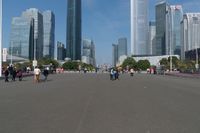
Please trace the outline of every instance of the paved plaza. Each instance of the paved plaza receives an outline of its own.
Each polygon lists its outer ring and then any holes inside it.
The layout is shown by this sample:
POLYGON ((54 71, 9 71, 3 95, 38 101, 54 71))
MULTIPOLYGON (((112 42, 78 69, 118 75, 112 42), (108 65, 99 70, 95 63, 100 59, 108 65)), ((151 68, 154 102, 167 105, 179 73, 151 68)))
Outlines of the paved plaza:
POLYGON ((109 74, 60 74, 56 75, 50 75, 48 81, 37 84, 33 82, 33 77, 26 77, 21 83, 20 81, 5 83, 2 79, 0 82, 0 133, 200 133, 200 79, 181 78, 168 76, 158 76, 154 75, 138 74, 133 77, 126 75, 120 76, 120 81, 109 81, 109 74))

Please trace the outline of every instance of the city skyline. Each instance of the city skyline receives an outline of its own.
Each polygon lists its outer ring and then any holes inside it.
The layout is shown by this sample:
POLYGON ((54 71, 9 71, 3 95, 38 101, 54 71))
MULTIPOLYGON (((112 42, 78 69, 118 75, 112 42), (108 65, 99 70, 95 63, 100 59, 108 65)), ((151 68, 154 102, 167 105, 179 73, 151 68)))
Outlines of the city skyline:
MULTIPOLYGON (((128 50, 130 54, 130 5, 129 0, 125 0, 109 1, 109 3, 104 0, 100 1, 96 0, 85 0, 83 3, 83 38, 92 38, 96 42, 97 54, 97 63, 110 63, 112 59, 112 48, 111 44, 119 37, 128 37, 128 50), (110 10, 113 5, 116 10, 110 10), (116 11, 119 12, 116 16, 116 11), (101 53, 104 52, 104 54, 101 53)), ((66 0, 61 0, 56 6, 57 1, 50 1, 44 0, 40 2, 34 1, 29 1, 21 0, 21 5, 19 1, 6 0, 3 4, 3 25, 4 29, 3 36, 3 47, 8 47, 9 42, 10 30, 11 18, 15 16, 19 16, 20 13, 24 10, 33 7, 37 8, 40 10, 51 10, 55 12, 56 20, 56 37, 55 42, 57 41, 66 42, 66 35, 65 31, 66 19, 66 0)), ((183 0, 179 0, 175 1, 171 0, 167 2, 171 4, 179 4, 183 5, 184 13, 189 12, 200 12, 200 10, 196 7, 200 6, 200 2, 194 0, 190 1, 183 0)), ((154 20, 155 16, 155 6, 156 0, 150 0, 149 3, 150 11, 149 20, 154 20)))

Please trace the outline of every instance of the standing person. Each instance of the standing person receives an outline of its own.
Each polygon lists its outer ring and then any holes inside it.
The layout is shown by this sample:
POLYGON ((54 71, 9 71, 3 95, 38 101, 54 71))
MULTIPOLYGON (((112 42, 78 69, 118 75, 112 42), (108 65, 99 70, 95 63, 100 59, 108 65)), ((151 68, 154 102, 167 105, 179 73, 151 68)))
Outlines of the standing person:
POLYGON ((120 70, 116 69, 115 76, 115 80, 119 80, 119 71, 120 70))
POLYGON ((11 64, 8 69, 9 71, 10 76, 12 79, 13 73, 13 66, 11 64))
POLYGON ((113 67, 110 71, 110 80, 113 80, 113 76, 114 72, 113 67))
POLYGON ((9 74, 9 71, 7 67, 4 73, 5 78, 5 82, 9 82, 8 78, 9 74))
POLYGON ((17 73, 16 69, 14 67, 12 75, 12 81, 16 81, 15 80, 17 73))
POLYGON ((19 79, 19 81, 22 81, 22 70, 20 68, 17 72, 17 75, 19 79))
POLYGON ((36 66, 34 70, 34 74, 35 82, 39 82, 40 77, 40 73, 41 73, 40 69, 36 66))
POLYGON ((49 73, 46 67, 43 72, 44 77, 45 77, 44 81, 46 81, 49 73))

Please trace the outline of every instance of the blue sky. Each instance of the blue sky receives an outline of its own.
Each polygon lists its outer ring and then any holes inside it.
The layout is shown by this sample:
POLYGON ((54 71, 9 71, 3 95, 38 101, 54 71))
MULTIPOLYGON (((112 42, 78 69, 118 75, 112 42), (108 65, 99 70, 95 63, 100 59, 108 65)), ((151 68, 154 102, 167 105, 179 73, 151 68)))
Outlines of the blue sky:
MULTIPOLYGON (((130 53, 130 0, 82 0, 83 14, 83 19, 82 17, 83 22, 82 26, 83 30, 82 36, 85 38, 93 39, 96 45, 96 55, 98 64, 107 63, 111 63, 112 57, 112 43, 117 43, 117 39, 121 37, 128 37, 128 47, 130 53)), ((47 10, 51 10, 55 13, 56 19, 56 27, 55 40, 63 42, 65 45, 66 39, 66 6, 67 0, 3 0, 3 46, 8 48, 9 41, 11 22, 12 17, 20 16, 22 11, 26 10, 28 8, 37 8, 41 11, 47 10)), ((167 0, 171 4, 179 4, 183 5, 184 12, 200 12, 200 0, 167 0)), ((154 7, 157 0, 149 0, 149 19, 154 21, 155 15, 155 11, 154 7)))

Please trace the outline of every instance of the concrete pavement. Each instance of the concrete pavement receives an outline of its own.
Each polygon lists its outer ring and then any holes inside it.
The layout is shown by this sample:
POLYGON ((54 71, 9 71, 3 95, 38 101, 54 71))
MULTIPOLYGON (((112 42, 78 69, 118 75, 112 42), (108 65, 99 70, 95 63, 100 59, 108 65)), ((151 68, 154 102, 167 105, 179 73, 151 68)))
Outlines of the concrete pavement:
POLYGON ((107 74, 62 74, 58 75, 50 75, 49 80, 38 84, 33 83, 33 77, 25 78, 23 82, 15 82, 5 83, 0 80, 0 133, 200 133, 200 107, 199 103, 200 99, 200 84, 199 79, 191 79, 166 76, 157 76, 153 75, 137 74, 132 78, 128 75, 120 76, 120 81, 110 81, 107 74))

